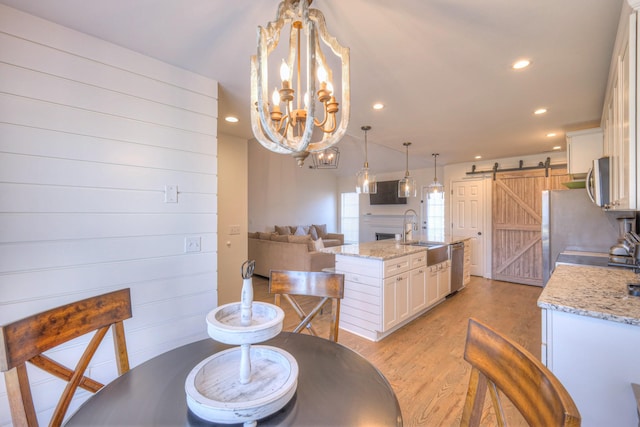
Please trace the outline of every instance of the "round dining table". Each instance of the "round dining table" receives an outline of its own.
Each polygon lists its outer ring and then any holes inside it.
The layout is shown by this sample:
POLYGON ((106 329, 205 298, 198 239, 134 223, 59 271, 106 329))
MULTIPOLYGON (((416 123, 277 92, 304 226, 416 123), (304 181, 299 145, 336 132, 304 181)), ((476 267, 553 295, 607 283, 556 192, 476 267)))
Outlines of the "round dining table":
MULTIPOLYGON (((293 397, 281 410, 257 422, 259 426, 402 426, 403 420, 397 397, 387 380, 376 367, 359 354, 340 344, 323 338, 297 333, 281 332, 277 337, 259 344, 277 347, 287 351, 296 359, 299 369, 297 389, 293 397)), ((219 425, 199 418, 189 410, 186 402, 185 381, 189 373, 199 362, 216 353, 231 347, 208 338, 176 348, 151 359, 137 366, 108 384, 85 402, 67 421, 66 426, 204 426, 219 425)))

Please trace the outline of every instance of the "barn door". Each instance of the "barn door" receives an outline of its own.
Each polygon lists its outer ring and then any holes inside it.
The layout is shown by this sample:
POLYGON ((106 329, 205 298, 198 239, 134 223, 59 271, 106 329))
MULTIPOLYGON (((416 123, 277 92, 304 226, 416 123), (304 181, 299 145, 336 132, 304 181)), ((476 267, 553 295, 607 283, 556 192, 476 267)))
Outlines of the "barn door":
POLYGON ((541 222, 542 222, 541 195, 543 190, 567 189, 561 183, 570 180, 565 169, 551 169, 547 178, 544 170, 537 170, 506 174, 499 174, 493 182, 492 201, 492 279, 539 286, 543 286, 542 267, 541 222))

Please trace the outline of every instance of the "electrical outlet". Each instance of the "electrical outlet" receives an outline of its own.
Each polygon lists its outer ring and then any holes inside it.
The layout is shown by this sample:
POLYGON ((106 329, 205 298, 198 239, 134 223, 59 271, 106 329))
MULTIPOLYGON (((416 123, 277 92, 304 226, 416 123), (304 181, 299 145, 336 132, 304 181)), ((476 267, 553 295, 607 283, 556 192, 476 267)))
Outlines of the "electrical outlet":
POLYGON ((185 253, 194 252, 200 252, 201 250, 201 237, 185 237, 185 253))
POLYGON ((165 189, 164 193, 165 199, 165 203, 177 203, 178 201, 178 192, 177 185, 165 185, 165 189))
POLYGON ((232 225, 230 226, 229 227, 229 235, 236 235, 240 234, 241 231, 239 230, 241 229, 240 225, 232 225))

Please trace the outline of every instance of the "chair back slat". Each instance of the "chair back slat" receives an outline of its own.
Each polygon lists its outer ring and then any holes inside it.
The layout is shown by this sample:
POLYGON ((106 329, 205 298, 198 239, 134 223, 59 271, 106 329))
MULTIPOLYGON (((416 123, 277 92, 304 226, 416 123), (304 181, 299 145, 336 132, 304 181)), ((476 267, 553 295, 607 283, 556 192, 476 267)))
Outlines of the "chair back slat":
MULTIPOLYGON (((579 426, 581 421, 580 415, 570 395, 553 373, 523 347, 474 319, 469 319, 468 334, 465 348, 464 357, 473 367, 461 423, 464 426, 479 424, 487 388, 490 390, 494 387, 505 395, 514 405, 530 425, 579 426)), ((492 393, 493 406, 500 425, 504 421, 497 391, 492 393)))
POLYGON ((301 321, 293 332, 307 331, 314 336, 318 334, 312 326, 311 322, 323 308, 328 299, 332 299, 332 306, 329 339, 337 342, 338 338, 339 324, 340 301, 344 296, 344 275, 335 273, 276 270, 270 271, 269 292, 275 295, 275 305, 281 305, 281 294, 289 302, 301 321), (323 298, 306 314, 300 304, 293 296, 309 296, 323 298))
POLYGON ((129 289, 122 289, 117 291, 86 299, 49 310, 33 315, 0 327, 0 337, 6 350, 0 356, 0 370, 5 371, 63 343, 105 326, 127 319, 132 316, 129 289))
POLYGON ((270 288, 272 293, 284 293, 292 295, 301 295, 322 297, 337 298, 342 299, 344 296, 344 275, 335 273, 317 272, 293 271, 273 270, 270 276, 270 288))
POLYGON ((53 375, 68 382, 59 400, 50 422, 53 427, 61 425, 74 394, 78 386, 94 393, 101 388, 102 384, 83 375, 108 330, 112 329, 119 375, 129 370, 129 365, 123 321, 132 317, 130 289, 123 289, 65 305, 21 319, 0 327, 0 370, 4 372, 10 408, 14 425, 38 426, 36 412, 33 403, 25 362, 29 362, 53 375), (71 369, 53 360, 42 353, 95 330, 95 332, 75 368, 71 369))

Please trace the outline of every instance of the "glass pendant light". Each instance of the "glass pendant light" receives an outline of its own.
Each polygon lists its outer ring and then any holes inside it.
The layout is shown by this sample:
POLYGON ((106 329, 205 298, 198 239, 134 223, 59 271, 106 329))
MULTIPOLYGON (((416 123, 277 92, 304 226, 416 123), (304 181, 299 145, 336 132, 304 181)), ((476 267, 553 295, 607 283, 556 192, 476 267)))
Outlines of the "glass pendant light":
POLYGON ((408 168, 408 149, 412 142, 406 142, 402 144, 406 147, 406 169, 404 178, 399 181, 398 186, 398 197, 416 197, 417 193, 416 183, 414 179, 410 176, 408 168))
POLYGON ((377 183, 375 175, 374 175, 369 172, 367 154, 367 133, 371 128, 371 126, 365 125, 360 128, 364 131, 365 137, 365 160, 363 168, 357 173, 357 179, 356 192, 359 194, 373 194, 377 193, 377 183))
POLYGON ((444 189, 442 184, 438 182, 437 173, 437 157, 440 155, 437 153, 433 153, 432 155, 434 158, 434 180, 428 187, 428 197, 431 198, 436 198, 434 197, 442 198, 444 194, 444 189))

